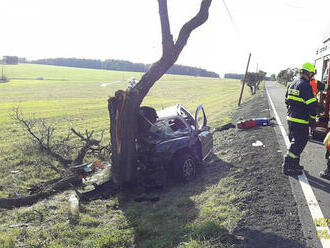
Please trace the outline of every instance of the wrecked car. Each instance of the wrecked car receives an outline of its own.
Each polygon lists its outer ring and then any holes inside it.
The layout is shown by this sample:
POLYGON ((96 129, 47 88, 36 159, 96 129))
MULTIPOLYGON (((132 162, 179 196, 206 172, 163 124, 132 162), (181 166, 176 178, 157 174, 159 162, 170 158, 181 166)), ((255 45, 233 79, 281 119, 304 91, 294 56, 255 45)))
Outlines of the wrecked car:
POLYGON ((201 166, 202 162, 213 152, 213 136, 207 123, 207 119, 202 105, 197 107, 194 118, 181 104, 176 105, 157 112, 153 109, 149 107, 141 107, 141 115, 143 119, 138 122, 145 125, 142 129, 137 139, 137 144, 138 162, 140 166, 148 170, 159 168, 161 166, 175 178, 181 181, 190 181, 195 177, 197 169, 201 166))

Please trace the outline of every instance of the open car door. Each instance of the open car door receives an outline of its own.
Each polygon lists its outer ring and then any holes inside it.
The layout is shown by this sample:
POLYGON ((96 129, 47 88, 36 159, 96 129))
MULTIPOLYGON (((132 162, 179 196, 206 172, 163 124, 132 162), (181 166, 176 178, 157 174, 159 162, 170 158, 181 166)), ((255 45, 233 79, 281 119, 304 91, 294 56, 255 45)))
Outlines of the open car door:
POLYGON ((202 105, 199 105, 196 110, 195 115, 195 130, 198 130, 199 134, 198 135, 200 141, 202 145, 202 155, 203 161, 209 155, 213 152, 213 136, 211 132, 210 133, 210 128, 207 124, 207 119, 202 105))

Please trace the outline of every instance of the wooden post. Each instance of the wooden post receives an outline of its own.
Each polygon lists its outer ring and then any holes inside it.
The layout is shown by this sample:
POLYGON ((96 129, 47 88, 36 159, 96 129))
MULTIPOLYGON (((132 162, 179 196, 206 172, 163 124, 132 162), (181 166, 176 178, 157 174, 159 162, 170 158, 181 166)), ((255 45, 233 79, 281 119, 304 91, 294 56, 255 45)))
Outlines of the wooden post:
POLYGON ((4 71, 3 65, 3 61, 1 64, 2 64, 2 69, 1 80, 4 80, 4 75, 3 71, 4 71))
POLYGON ((239 107, 241 103, 241 102, 244 89, 246 78, 246 77, 248 70, 249 64, 250 62, 251 54, 250 52, 247 65, 246 70, 244 77, 242 86, 239 100, 238 105, 239 107))

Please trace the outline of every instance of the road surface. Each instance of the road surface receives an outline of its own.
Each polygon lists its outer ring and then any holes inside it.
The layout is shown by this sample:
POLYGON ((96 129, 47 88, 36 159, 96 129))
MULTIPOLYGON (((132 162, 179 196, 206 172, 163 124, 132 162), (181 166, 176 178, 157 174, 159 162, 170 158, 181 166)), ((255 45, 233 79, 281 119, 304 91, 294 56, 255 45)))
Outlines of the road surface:
MULTIPOLYGON (((325 154, 325 149, 323 145, 319 143, 308 142, 307 146, 301 156, 301 163, 305 168, 305 172, 302 176, 296 177, 289 177, 293 193, 295 197, 298 207, 299 217, 302 224, 304 235, 307 239, 307 247, 325 247, 330 248, 330 239, 318 238, 317 232, 319 231, 319 235, 325 234, 328 231, 330 236, 329 227, 322 227, 322 222, 320 227, 315 227, 315 219, 325 218, 329 219, 328 225, 330 226, 330 181, 323 179, 319 177, 319 172, 324 169, 326 165, 325 154)), ((286 117, 286 107, 284 101, 286 88, 274 82, 266 82, 265 86, 267 91, 268 99, 271 110, 271 114, 277 115, 283 126, 282 131, 281 130, 280 125, 276 127, 276 133, 283 154, 286 154, 288 139, 286 142, 284 137, 288 132, 286 117)))

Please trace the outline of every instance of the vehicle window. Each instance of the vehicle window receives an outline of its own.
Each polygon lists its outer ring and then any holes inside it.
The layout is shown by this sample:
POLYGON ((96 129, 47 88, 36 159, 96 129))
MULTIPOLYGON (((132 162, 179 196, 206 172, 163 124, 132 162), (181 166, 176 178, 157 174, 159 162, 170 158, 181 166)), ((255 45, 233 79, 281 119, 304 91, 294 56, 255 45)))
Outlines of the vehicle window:
POLYGON ((187 127, 182 121, 182 120, 175 118, 170 120, 169 119, 169 123, 168 121, 170 127, 174 132, 178 131, 182 130, 180 131, 185 131, 183 130, 187 129, 187 127))
POLYGON ((330 69, 327 68, 324 73, 322 79, 323 82, 327 82, 328 80, 328 70, 330 69))
POLYGON ((195 122, 193 118, 189 112, 182 107, 179 110, 179 112, 180 116, 184 118, 191 127, 194 128, 195 124, 195 122))
POLYGON ((149 131, 158 135, 159 136, 164 137, 169 136, 173 136, 188 132, 189 130, 188 128, 181 119, 177 118, 170 118, 168 119, 160 120, 155 123, 154 124, 150 129, 149 131))
POLYGON ((323 59, 319 59, 315 61, 315 69, 317 70, 317 74, 315 75, 315 79, 320 80, 318 81, 322 81, 323 64, 323 59))
POLYGON ((207 121, 205 113, 203 108, 202 105, 199 105, 196 111, 195 115, 196 121, 198 128, 199 129, 203 128, 202 127, 207 125, 207 121))

